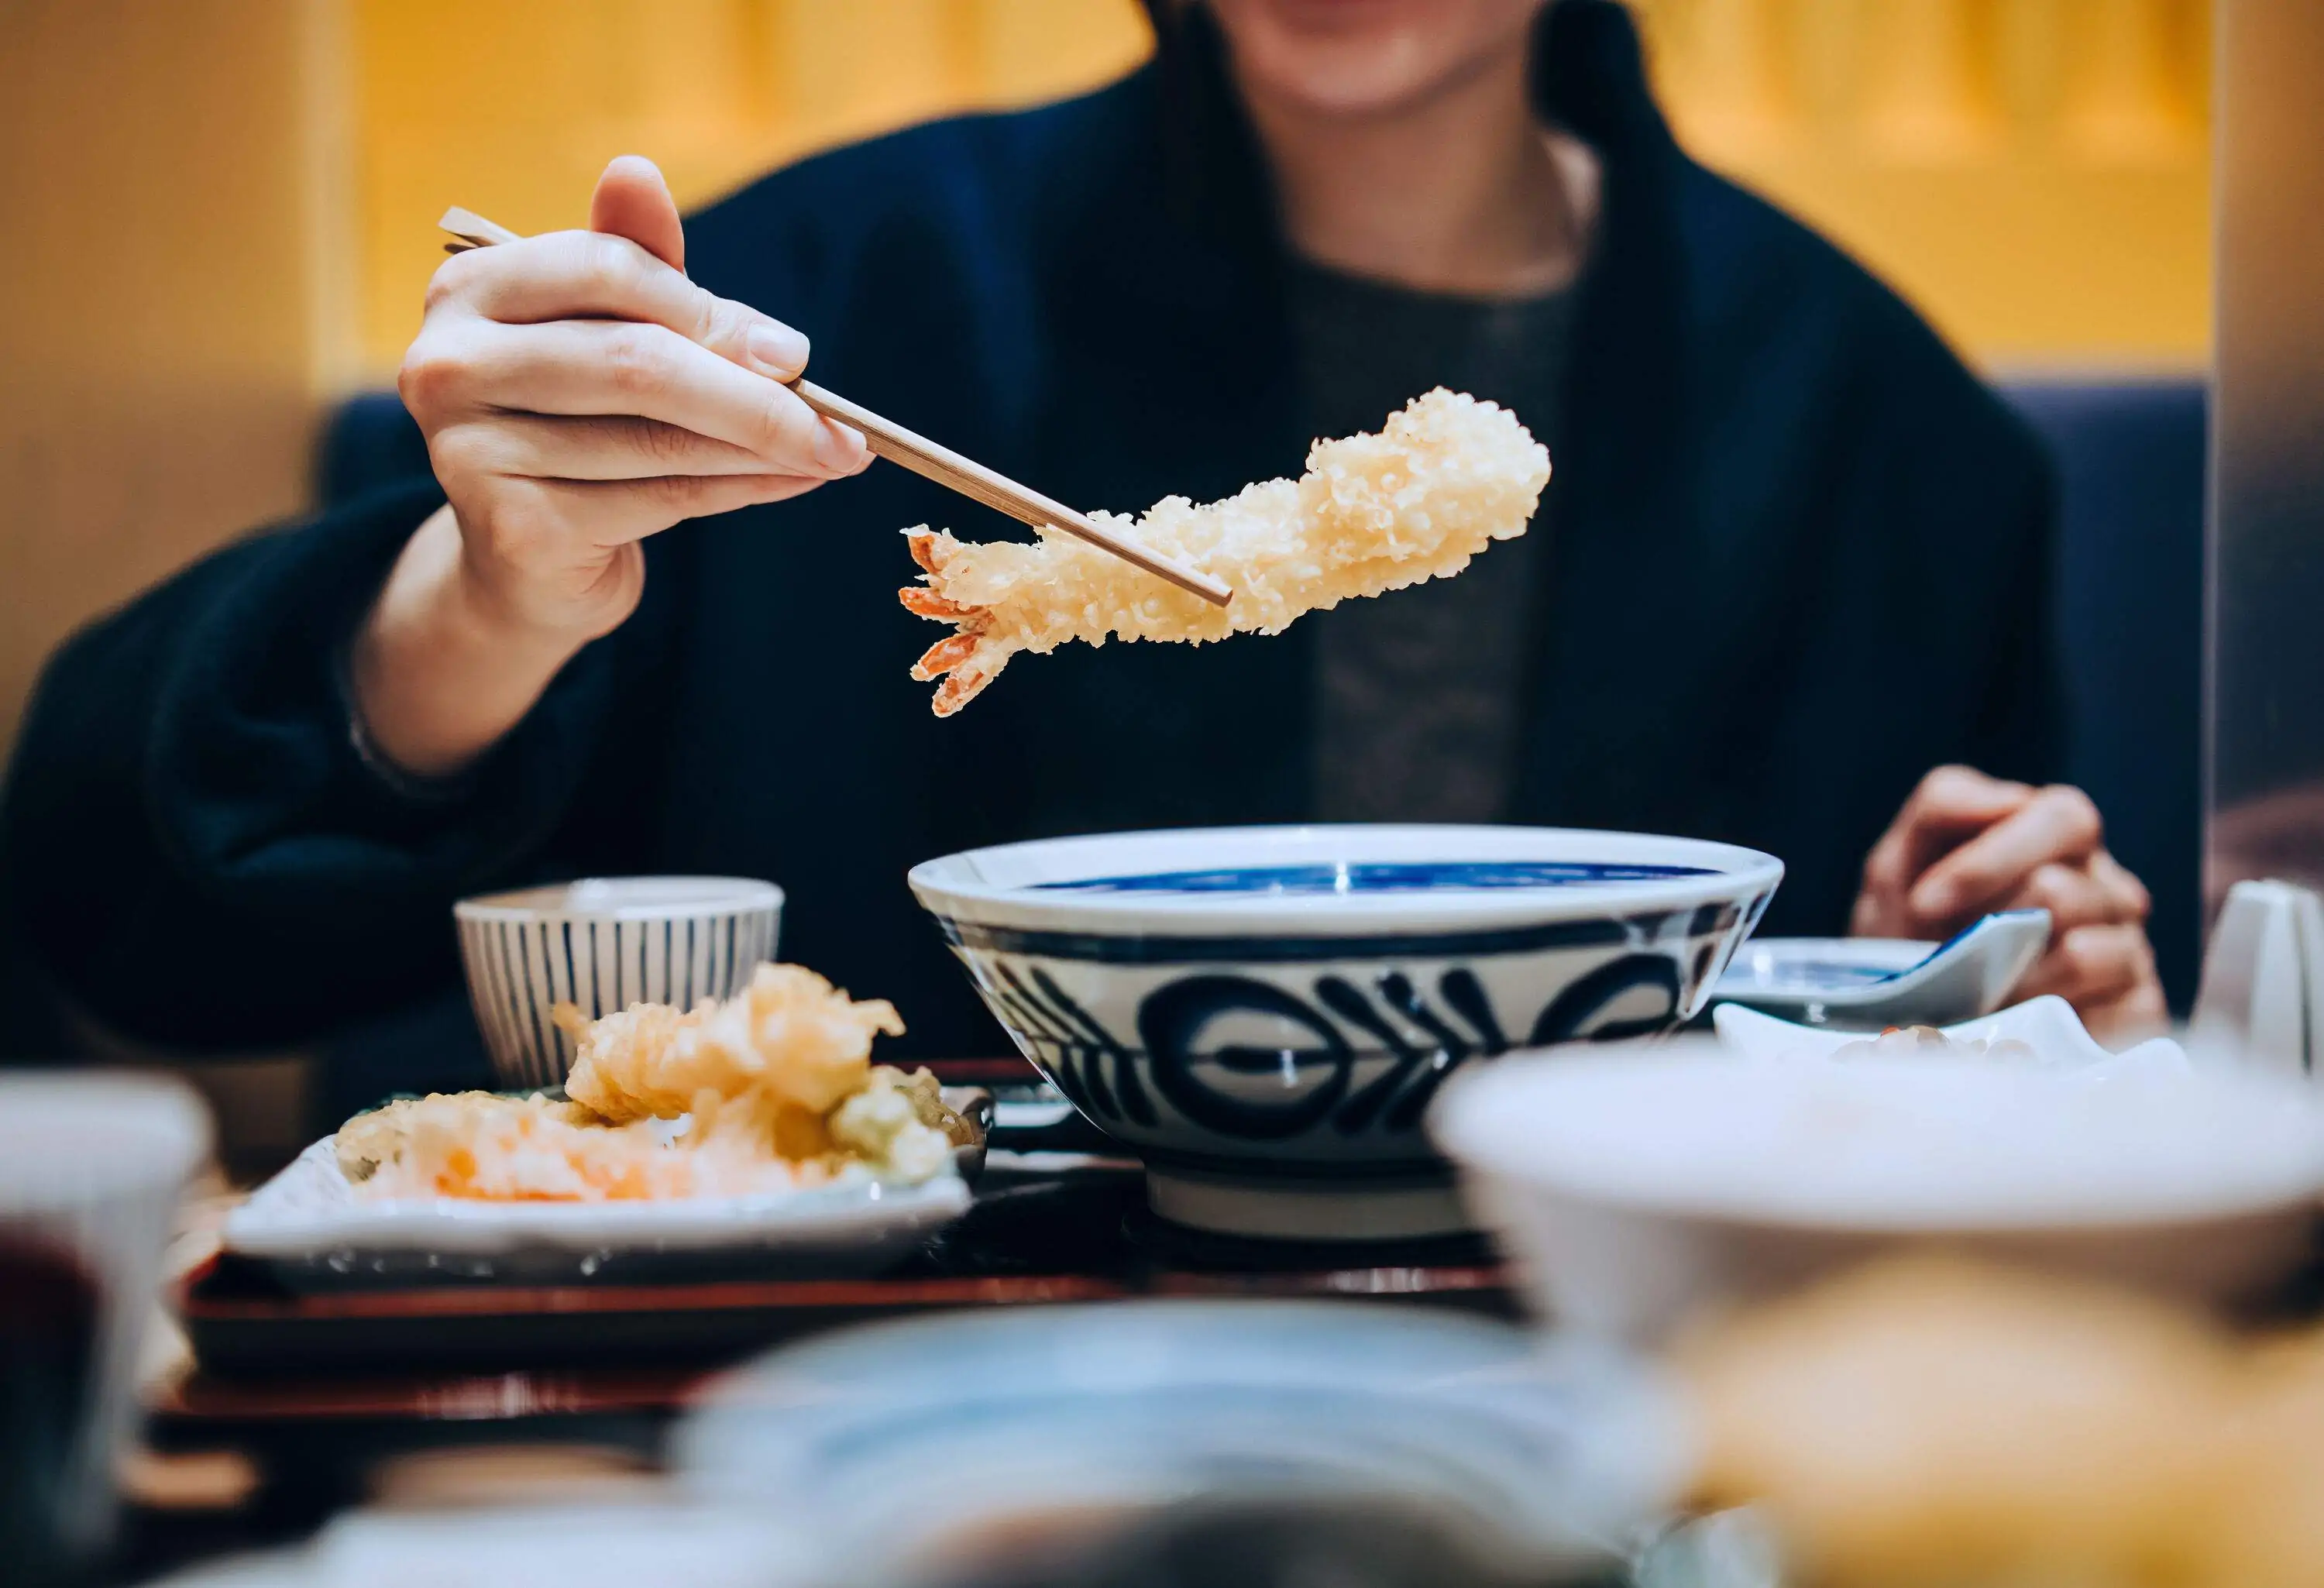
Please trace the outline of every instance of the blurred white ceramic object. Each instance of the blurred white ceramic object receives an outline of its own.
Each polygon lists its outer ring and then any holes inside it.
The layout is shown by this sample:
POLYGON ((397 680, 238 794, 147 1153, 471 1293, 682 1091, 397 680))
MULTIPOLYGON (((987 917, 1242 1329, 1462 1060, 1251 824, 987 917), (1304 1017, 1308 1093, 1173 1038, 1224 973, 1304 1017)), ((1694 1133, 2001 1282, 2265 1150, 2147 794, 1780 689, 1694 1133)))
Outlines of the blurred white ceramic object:
POLYGON ((756 965, 775 956, 783 891, 766 881, 718 877, 652 876, 585 880, 465 900, 454 907, 471 1000, 499 1083, 511 1090, 561 1086, 574 1057, 572 1039, 550 1018, 556 1003, 570 1001, 590 1020, 644 1001, 690 1009, 698 1000, 731 998, 747 981, 756 965))
POLYGON ((177 1082, 129 1073, 62 1072, 0 1076, 0 1415, 14 1419, 7 1431, 17 1458, 42 1463, 14 1468, 24 1490, 0 1499, 0 1512, 21 1505, 54 1507, 14 1542, 18 1550, 60 1551, 61 1561, 0 1559, 0 1577, 94 1561, 109 1536, 115 1510, 114 1476, 134 1426, 137 1362, 155 1315, 163 1257, 180 1197, 210 1149, 208 1113, 191 1089, 177 1082), (80 1362, 56 1353, 68 1344, 53 1334, 69 1310, 86 1314, 80 1362))
POLYGON ((1452 1079, 1430 1115, 1431 1132, 1463 1171, 1463 1190, 1525 1278, 1545 1317, 1586 1331, 1653 1340, 1708 1307, 1783 1291, 1882 1251, 1930 1244, 2094 1274, 2181 1301, 2222 1302, 2264 1293, 2309 1260, 2316 1200, 2324 1188, 2324 1106, 2305 1088, 2282 1077, 2209 1069, 2133 1074, 2093 1086, 2080 1073, 1961 1059, 1849 1063, 1759 1062, 1699 1038, 1639 1055, 1570 1049, 1516 1057, 1452 1079))
MULTIPOLYGON (((2056 995, 2043 995, 1977 1019, 1941 1027, 1942 1035, 1957 1043, 2020 1043, 2032 1051, 2026 1068, 2081 1070, 2095 1076, 2153 1073, 2185 1073, 2190 1066, 2186 1052, 2170 1038, 2154 1038, 2116 1055, 2091 1037, 2070 1002, 2056 995)), ((1831 1058, 1849 1045, 1868 1041, 1868 1033, 1797 1024, 1737 1005, 1720 1005, 1713 1011, 1713 1024, 1721 1041, 1745 1057, 1760 1059, 1831 1058)))
POLYGON ((2189 1045, 2200 1053, 2231 1055, 2264 1069, 2312 1076, 2324 1059, 2324 900, 2309 889, 2281 881, 2247 881, 2234 884, 2212 932, 2189 1031, 2189 1045))

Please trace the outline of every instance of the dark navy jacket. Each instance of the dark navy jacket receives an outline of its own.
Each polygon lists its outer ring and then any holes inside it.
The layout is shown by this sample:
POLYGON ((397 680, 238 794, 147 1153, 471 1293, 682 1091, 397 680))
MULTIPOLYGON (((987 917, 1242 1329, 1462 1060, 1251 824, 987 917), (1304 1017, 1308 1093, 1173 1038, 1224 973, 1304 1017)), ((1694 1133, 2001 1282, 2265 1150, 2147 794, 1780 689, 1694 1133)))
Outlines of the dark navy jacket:
MULTIPOLYGON (((964 845, 1090 829, 1302 819, 1308 812, 1310 651, 1304 631, 1197 648, 1125 643, 1023 659, 959 717, 937 722, 906 668, 938 631, 895 604, 914 573, 897 530, 929 521, 984 539, 1023 531, 882 464, 802 500, 688 525, 652 540, 642 610, 576 660, 457 802, 409 803, 376 782, 350 749, 332 664, 406 535, 441 498, 425 480, 231 546, 73 639, 51 666, 24 727, 0 835, 14 922, 69 993, 120 1029, 182 1045, 300 1040, 452 988, 457 974, 448 905, 461 894, 554 874, 656 871, 764 875, 788 890, 784 954, 902 1008, 921 1056, 1004 1049, 902 881, 910 863, 964 845)), ((2022 777, 2054 771, 2061 716, 2046 596, 2052 503, 2036 446, 1906 307, 1826 243, 1680 154, 1648 98, 1629 23, 1605 0, 1567 0, 1543 21, 1535 72, 1541 113, 1597 146, 1606 177, 1551 486, 1532 533, 1549 536, 1528 673, 1519 819, 1722 837, 1776 852, 1791 868, 1765 930, 1841 931, 1863 855, 1921 773, 1950 759, 2022 777)), ((1071 103, 927 125, 781 171, 692 219, 688 261, 698 281, 807 330, 818 381, 1076 505, 1133 511, 1173 492, 1204 500, 1299 467, 1309 438, 1286 337, 1264 178, 1214 54, 1199 51, 1071 103)))

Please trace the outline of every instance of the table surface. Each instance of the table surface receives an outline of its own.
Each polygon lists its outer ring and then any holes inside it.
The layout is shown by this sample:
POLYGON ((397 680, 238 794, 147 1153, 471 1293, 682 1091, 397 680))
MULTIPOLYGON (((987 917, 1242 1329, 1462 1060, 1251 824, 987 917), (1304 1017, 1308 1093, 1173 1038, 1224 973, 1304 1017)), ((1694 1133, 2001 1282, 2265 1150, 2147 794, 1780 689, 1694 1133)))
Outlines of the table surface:
POLYGON ((1102 1170, 988 1177, 969 1214, 884 1276, 866 1279, 742 1279, 679 1284, 400 1287, 299 1295, 274 1283, 256 1266, 214 1259, 189 1277, 179 1310, 195 1353, 194 1368, 159 1388, 152 1399, 153 1439, 166 1448, 255 1439, 294 1425, 343 1424, 352 1437, 383 1422, 459 1424, 470 1437, 483 1426, 537 1425, 543 1419, 674 1414, 706 1377, 774 1344, 853 1323, 946 1310, 1096 1302, 1134 1297, 1343 1297, 1416 1302, 1515 1316, 1505 1274, 1474 1242, 1341 1255, 1331 1249, 1185 1241, 1150 1220, 1136 1175, 1102 1170))

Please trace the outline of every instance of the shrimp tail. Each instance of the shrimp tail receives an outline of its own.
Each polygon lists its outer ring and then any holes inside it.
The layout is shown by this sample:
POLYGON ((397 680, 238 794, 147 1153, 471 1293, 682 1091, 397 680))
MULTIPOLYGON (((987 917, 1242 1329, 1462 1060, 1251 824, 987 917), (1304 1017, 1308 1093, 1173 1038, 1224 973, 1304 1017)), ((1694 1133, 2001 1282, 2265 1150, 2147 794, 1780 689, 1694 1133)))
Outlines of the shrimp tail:
POLYGON ((933 644, 914 664, 910 675, 915 681, 928 682, 962 667, 975 656, 979 638, 973 633, 960 632, 947 636, 933 644))
POLYGON ((992 681, 1005 664, 1005 657, 1003 662, 979 669, 959 669, 945 679, 934 693, 931 703, 934 715, 941 718, 955 714, 992 681))
POLYGON ((981 624, 989 620, 989 611, 957 603, 932 589, 922 586, 902 587, 898 592, 900 604, 908 611, 921 617, 968 625, 981 624))
POLYGON ((904 531, 912 559, 926 572, 932 575, 940 572, 946 555, 942 540, 949 539, 923 526, 904 531))

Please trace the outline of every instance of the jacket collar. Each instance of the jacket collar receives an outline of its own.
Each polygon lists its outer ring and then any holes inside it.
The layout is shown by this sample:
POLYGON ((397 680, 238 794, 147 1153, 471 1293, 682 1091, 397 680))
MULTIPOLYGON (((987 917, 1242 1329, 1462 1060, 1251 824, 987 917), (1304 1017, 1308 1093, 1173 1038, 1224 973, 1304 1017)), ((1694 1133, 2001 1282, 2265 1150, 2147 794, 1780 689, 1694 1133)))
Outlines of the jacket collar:
MULTIPOLYGON (((1121 85, 1104 152, 1091 147, 1086 189, 1054 195, 1062 237, 1045 288, 1065 389, 1081 395, 1057 410, 1039 471, 1096 502, 1130 507, 1173 491, 1201 498, 1231 494, 1250 480, 1297 472, 1307 446, 1280 275, 1285 254, 1264 160, 1228 73, 1222 41, 1199 5, 1181 9, 1157 61, 1121 85)), ((1656 679, 1647 694, 1677 702, 1691 660, 1683 652, 1637 658, 1640 614, 1684 633, 1697 624, 1704 595, 1692 586, 1686 274, 1679 223, 1680 183, 1689 168, 1648 93, 1639 42, 1626 10, 1610 0, 1558 0, 1536 23, 1532 89, 1542 117, 1589 143, 1601 162, 1600 210, 1579 295, 1560 431, 1546 437, 1555 470, 1536 530, 1555 537, 1536 597, 1536 698, 1526 703, 1528 763, 1519 771, 1518 812, 1552 808, 1567 771, 1557 763, 1562 718, 1585 710, 1598 659, 1624 652, 1656 679)), ((1245 651, 1233 685, 1305 710, 1311 632, 1297 625, 1281 642, 1245 651), (1261 672, 1279 685, 1271 695, 1252 681, 1261 672)), ((1285 721, 1287 737, 1304 743, 1305 725, 1285 721)))

